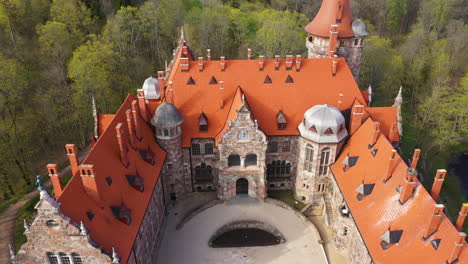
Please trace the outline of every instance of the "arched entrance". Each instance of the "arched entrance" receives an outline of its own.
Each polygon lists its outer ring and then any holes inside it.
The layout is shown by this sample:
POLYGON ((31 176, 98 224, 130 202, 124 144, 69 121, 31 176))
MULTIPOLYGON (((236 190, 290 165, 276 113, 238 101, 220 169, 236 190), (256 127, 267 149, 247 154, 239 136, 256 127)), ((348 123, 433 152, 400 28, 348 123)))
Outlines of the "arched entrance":
POLYGON ((244 178, 241 178, 237 180, 236 185, 236 194, 248 194, 248 180, 244 178))

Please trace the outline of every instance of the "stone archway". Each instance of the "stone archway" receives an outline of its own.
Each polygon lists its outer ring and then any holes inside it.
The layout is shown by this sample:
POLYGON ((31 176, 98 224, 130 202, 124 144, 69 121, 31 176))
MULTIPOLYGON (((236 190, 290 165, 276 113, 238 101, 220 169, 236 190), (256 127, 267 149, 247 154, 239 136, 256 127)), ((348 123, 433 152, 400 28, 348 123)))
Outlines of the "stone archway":
POLYGON ((248 180, 244 178, 239 178, 236 182, 236 194, 248 194, 249 184, 248 180))

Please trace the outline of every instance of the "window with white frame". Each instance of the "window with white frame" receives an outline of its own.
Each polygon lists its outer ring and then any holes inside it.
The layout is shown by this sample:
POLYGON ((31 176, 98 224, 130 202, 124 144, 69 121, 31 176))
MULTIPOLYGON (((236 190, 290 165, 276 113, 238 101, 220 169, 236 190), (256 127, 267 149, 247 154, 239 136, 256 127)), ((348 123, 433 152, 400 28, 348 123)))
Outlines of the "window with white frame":
POLYGON ((238 134, 238 140, 248 140, 249 138, 247 131, 243 130, 241 130, 238 134))
POLYGON ((312 145, 307 145, 306 147, 304 163, 304 170, 310 172, 312 172, 313 166, 313 149, 312 145))
POLYGON ((82 264, 82 260, 79 254, 77 253, 72 253, 72 255, 71 253, 74 264, 82 264))
POLYGON ((326 175, 328 172, 328 166, 329 162, 330 150, 329 148, 324 148, 321 153, 320 165, 319 170, 319 175, 326 175))
POLYGON ((47 256, 49 263, 50 264, 59 264, 58 257, 56 255, 51 252, 47 252, 47 256))
POLYGON ((60 259, 62 264, 71 264, 71 261, 69 256, 63 252, 60 252, 59 255, 60 259))

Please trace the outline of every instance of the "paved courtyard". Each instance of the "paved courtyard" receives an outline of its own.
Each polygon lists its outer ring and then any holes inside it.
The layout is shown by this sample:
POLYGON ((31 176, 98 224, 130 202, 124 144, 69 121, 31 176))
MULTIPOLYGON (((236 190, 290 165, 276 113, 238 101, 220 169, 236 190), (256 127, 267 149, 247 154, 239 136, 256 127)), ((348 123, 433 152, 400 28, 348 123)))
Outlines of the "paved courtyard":
POLYGON ((308 263, 321 264, 327 263, 325 254, 322 245, 318 243, 319 235, 314 225, 308 220, 297 215, 292 209, 278 205, 272 201, 263 202, 251 198, 238 196, 229 201, 215 205, 192 216, 189 220, 186 213, 203 200, 206 202, 206 197, 194 196, 180 203, 178 207, 170 208, 170 215, 166 222, 166 227, 157 263, 170 264, 282 264, 304 264, 308 263), (255 220, 264 222, 277 228, 286 238, 286 242, 275 246, 232 248, 209 248, 208 243, 211 236, 221 227, 230 222, 240 220, 255 220), (188 219, 182 226, 183 219, 188 219), (176 226, 180 227, 177 231, 176 226))

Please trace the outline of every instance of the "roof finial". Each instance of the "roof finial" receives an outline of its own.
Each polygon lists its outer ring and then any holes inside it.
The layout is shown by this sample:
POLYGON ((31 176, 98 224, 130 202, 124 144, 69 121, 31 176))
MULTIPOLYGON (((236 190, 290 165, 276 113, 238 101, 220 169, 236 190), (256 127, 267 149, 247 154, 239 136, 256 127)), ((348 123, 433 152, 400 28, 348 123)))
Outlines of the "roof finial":
POLYGON ((83 235, 83 236, 88 234, 88 232, 83 222, 81 220, 80 222, 80 234, 83 235))
POLYGON ((30 226, 27 222, 25 218, 24 221, 24 223, 23 224, 26 232, 29 232, 30 230, 30 226))
POLYGON ((185 41, 184 30, 183 26, 181 26, 181 40, 184 41, 185 41))
POLYGON ((369 106, 371 105, 372 99, 372 88, 371 84, 369 84, 368 89, 368 96, 369 106))
POLYGON ((97 140, 99 137, 98 127, 99 125, 98 118, 98 114, 99 114, 95 98, 96 97, 92 96, 92 106, 94 121, 94 138, 97 140))
POLYGON ((44 185, 42 181, 42 179, 40 175, 37 175, 36 178, 36 184, 39 191, 41 192, 45 191, 45 189, 44 185))
POLYGON ((112 263, 115 264, 120 264, 120 259, 114 247, 112 247, 112 263))
POLYGON ((401 106, 402 104, 403 99, 402 98, 402 87, 401 85, 397 96, 395 99, 394 105, 392 106, 401 106))
POLYGON ((17 263, 16 260, 16 256, 15 251, 11 244, 9 244, 9 250, 11 262, 12 263, 14 264, 17 263))

